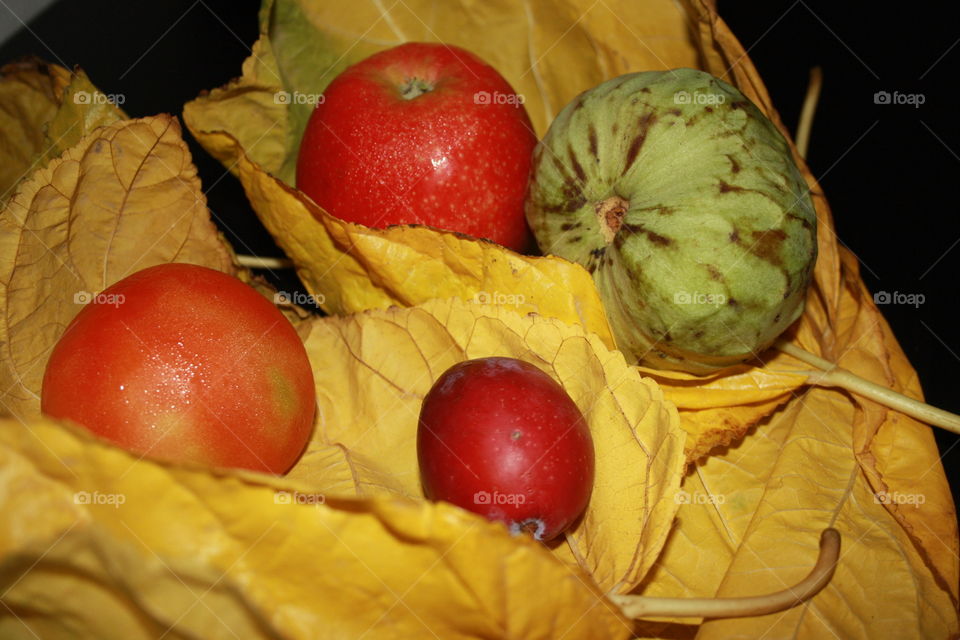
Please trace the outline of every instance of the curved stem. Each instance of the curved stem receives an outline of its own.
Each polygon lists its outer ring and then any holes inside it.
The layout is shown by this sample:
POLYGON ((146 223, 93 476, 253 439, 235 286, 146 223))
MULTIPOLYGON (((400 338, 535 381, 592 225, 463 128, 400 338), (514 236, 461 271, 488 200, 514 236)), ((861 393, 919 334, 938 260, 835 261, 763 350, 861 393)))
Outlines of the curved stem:
POLYGON ((885 387, 869 381, 820 357, 808 352, 800 347, 784 340, 779 340, 773 345, 783 352, 821 370, 820 374, 810 380, 813 385, 842 388, 926 423, 960 434, 960 416, 932 406, 885 387))
POLYGON ((764 615, 784 610, 802 603, 814 596, 828 584, 835 570, 840 550, 840 533, 832 528, 827 528, 821 534, 819 556, 816 564, 807 576, 797 584, 784 590, 760 596, 721 598, 661 598, 631 595, 611 596, 611 600, 617 604, 628 618, 676 617, 726 618, 764 615))
POLYGON ((256 269, 285 269, 294 267, 292 260, 286 258, 263 257, 241 254, 236 254, 237 263, 241 266, 256 269))
POLYGON ((798 125, 796 139, 796 146, 801 157, 805 158, 808 150, 813 121, 822 85, 822 69, 818 66, 811 69, 809 82, 798 125))

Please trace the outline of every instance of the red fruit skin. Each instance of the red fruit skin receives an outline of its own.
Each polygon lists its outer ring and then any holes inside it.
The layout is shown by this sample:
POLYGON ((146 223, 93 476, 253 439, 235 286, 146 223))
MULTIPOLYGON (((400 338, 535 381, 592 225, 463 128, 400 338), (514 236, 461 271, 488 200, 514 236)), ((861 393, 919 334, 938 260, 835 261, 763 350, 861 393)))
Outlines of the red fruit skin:
POLYGON ((346 69, 329 84, 309 120, 299 150, 296 186, 333 216, 377 228, 398 224, 422 224, 488 239, 521 252, 530 242, 523 205, 536 139, 529 117, 507 81, 493 68, 465 49, 434 43, 408 43, 380 52, 346 69), (432 90, 411 99, 402 98, 401 87, 413 77, 432 85, 432 90), (485 105, 482 96, 491 96, 485 105))
POLYGON ((594 450, 590 432, 579 409, 558 383, 532 364, 509 358, 485 358, 458 363, 439 377, 423 401, 418 428, 417 451, 424 493, 430 499, 447 501, 492 520, 506 522, 512 531, 536 527, 535 537, 546 542, 571 526, 587 506, 594 479, 594 450))
POLYGON ((186 264, 165 264, 142 270, 110 286, 78 313, 54 348, 46 368, 41 393, 41 411, 51 417, 70 420, 131 451, 161 460, 284 473, 294 464, 310 437, 315 409, 315 393, 312 370, 300 338, 278 309, 252 288, 233 277, 208 268, 186 264))

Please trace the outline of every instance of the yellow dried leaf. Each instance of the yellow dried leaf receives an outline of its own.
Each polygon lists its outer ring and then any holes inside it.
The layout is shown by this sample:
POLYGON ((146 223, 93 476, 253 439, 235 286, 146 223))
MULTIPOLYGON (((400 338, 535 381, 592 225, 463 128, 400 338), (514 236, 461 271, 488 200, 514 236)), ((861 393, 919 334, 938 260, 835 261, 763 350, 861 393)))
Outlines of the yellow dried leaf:
POLYGON ((25 426, 11 420, 0 420, 0 465, 7 490, 0 494, 0 582, 6 585, 0 635, 5 638, 85 638, 131 640, 161 637, 192 638, 316 638, 320 637, 439 638, 515 637, 528 639, 628 638, 631 628, 587 576, 563 564, 530 538, 511 537, 503 528, 449 505, 385 498, 365 500, 327 497, 323 487, 252 473, 211 473, 141 460, 76 430, 41 420, 25 426))
POLYGON ((64 87, 70 80, 70 73, 64 68, 54 65, 47 65, 38 60, 33 59, 5 65, 0 69, 0 207, 8 199, 17 183, 35 168, 38 159, 45 149, 46 135, 43 127, 55 114, 59 106, 64 87))
POLYGON ((299 276, 308 290, 323 297, 325 310, 336 313, 346 313, 398 304, 410 306, 434 298, 458 297, 469 300, 511 303, 519 312, 535 312, 585 326, 603 338, 608 347, 614 344, 599 297, 587 270, 559 258, 522 256, 491 243, 424 227, 399 227, 377 230, 342 221, 327 214, 310 200, 262 170, 233 142, 236 155, 232 160, 251 201, 267 229, 296 264, 299 276))
POLYGON ((687 460, 691 462, 709 453, 716 448, 730 445, 744 436, 750 427, 788 401, 807 383, 808 375, 773 369, 782 366, 791 366, 795 361, 787 356, 774 352, 764 367, 741 365, 717 374, 698 376, 676 371, 664 371, 638 367, 645 375, 655 380, 662 386, 666 398, 676 405, 680 412, 681 424, 689 436, 686 443, 687 460))
POLYGON ((107 126, 128 117, 113 101, 117 98, 101 93, 82 70, 78 69, 70 76, 70 81, 63 89, 58 110, 45 126, 46 140, 44 153, 47 159, 58 157, 62 152, 78 143, 82 138, 101 126, 107 126))
POLYGON ((48 354, 70 320, 96 293, 137 270, 164 262, 191 262, 230 272, 233 257, 211 222, 187 146, 181 138, 179 123, 169 115, 121 121, 96 130, 20 183, 0 214, 0 341, 5 354, 0 361, 0 400, 5 414, 22 418, 38 416, 40 387, 48 354))
MULTIPOLYGON (((604 591, 629 591, 642 579, 658 554, 677 509, 675 498, 683 466, 683 437, 675 409, 663 401, 659 387, 625 364, 621 353, 609 351, 596 336, 586 334, 581 327, 538 316, 523 316, 502 307, 478 305, 455 300, 435 300, 418 307, 372 311, 350 317, 316 320, 305 344, 315 369, 320 421, 305 458, 309 460, 317 446, 323 453, 336 444, 363 461, 365 472, 373 465, 380 481, 360 480, 356 495, 400 494, 422 499, 416 454, 416 435, 420 404, 432 384, 447 368, 462 360, 496 355, 517 357, 529 361, 556 378, 581 408, 593 434, 597 465, 594 489, 585 517, 568 535, 560 556, 585 568, 604 591)), ((298 477, 303 461, 291 473, 298 477)))
POLYGON ((125 114, 94 86, 82 70, 77 69, 72 72, 58 65, 48 64, 36 57, 0 67, 0 148, 0 206, 11 195, 18 182, 56 157, 95 129, 126 118, 125 114))

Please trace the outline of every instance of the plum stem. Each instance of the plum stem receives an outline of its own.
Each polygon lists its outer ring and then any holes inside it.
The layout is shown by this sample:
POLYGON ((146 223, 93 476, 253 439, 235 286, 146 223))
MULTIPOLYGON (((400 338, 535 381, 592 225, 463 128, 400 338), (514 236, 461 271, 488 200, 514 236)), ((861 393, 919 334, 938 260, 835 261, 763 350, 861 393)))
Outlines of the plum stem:
POLYGON ((838 562, 840 549, 840 534, 836 529, 828 528, 821 533, 818 559, 814 567, 804 579, 792 586, 780 591, 759 596, 719 598, 667 598, 631 595, 611 595, 610 599, 619 606, 625 616, 632 619, 658 617, 677 617, 722 618, 756 616, 778 612, 801 604, 816 595, 830 582, 838 562))
POLYGON ((956 414, 934 407, 886 387, 869 381, 831 362, 813 354, 785 340, 779 340, 773 345, 779 350, 817 368, 818 372, 811 372, 810 383, 818 386, 842 388, 849 391, 926 423, 960 434, 960 417, 956 414))
POLYGON ((813 121, 822 85, 822 72, 820 66, 811 68, 807 92, 803 104, 796 135, 796 146, 799 154, 803 159, 807 156, 813 121))
POLYGON ((288 258, 264 257, 241 254, 236 254, 236 262, 241 266, 256 269, 286 269, 294 266, 292 261, 288 258))

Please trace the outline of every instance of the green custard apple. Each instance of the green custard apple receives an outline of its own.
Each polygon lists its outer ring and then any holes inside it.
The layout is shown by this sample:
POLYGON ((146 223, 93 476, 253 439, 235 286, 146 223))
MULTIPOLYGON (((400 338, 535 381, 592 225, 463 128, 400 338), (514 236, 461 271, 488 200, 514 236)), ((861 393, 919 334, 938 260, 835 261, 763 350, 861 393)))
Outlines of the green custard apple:
POLYGON ((561 111, 534 152, 533 171, 525 205, 527 218, 542 251, 580 263, 591 272, 602 297, 619 349, 643 365, 703 374, 754 358, 800 316, 816 257, 816 216, 806 183, 792 159, 789 146, 775 126, 735 88, 706 73, 688 68, 668 71, 634 73, 614 78, 578 96, 561 111))

